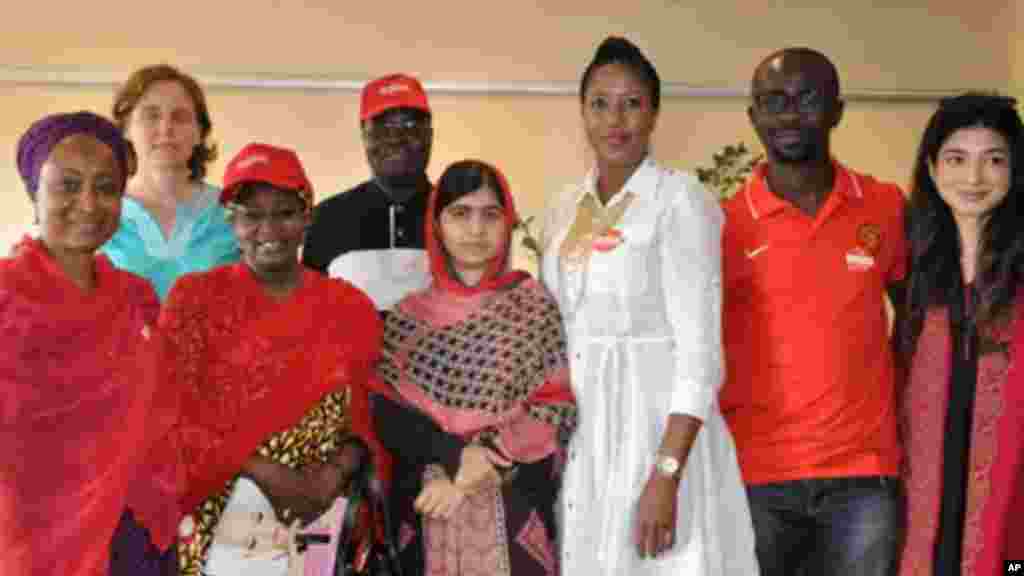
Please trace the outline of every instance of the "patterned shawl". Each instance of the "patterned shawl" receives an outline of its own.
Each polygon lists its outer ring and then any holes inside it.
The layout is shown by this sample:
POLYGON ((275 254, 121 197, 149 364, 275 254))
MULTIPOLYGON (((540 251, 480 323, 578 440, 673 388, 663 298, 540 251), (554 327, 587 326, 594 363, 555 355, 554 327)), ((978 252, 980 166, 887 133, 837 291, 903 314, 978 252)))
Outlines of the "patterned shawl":
MULTIPOLYGON (((962 560, 964 575, 993 576, 1003 573, 1003 560, 1024 558, 1024 432, 1024 369, 1020 360, 1024 347, 1024 322, 1020 322, 1018 306, 1016 321, 981 334, 970 451, 962 560)), ((927 315, 919 338, 901 408, 902 428, 905 451, 905 486, 907 494, 907 536, 900 569, 901 576, 930 576, 939 522, 942 488, 945 428, 953 348, 947 310, 935 309, 927 315)), ((1017 302, 1024 302, 1023 292, 1017 295, 1017 302)))
MULTIPOLYGON (((159 303, 151 287, 142 279, 114 268, 104 256, 95 257, 96 287, 85 293, 66 276, 39 240, 26 240, 16 248, 14 257, 0 260, 0 386, 0 450, 4 455, 0 476, 0 574, 106 575, 110 541, 132 489, 143 500, 153 495, 140 487, 151 486, 148 474, 136 482, 152 441, 174 417, 163 413, 165 403, 158 397, 157 340, 154 328, 159 303)), ((171 494, 172 524, 176 522, 174 500, 171 494)), ((165 541, 169 535, 165 532, 157 536, 165 541)))
MULTIPOLYGON (((382 363, 379 370, 385 382, 405 401, 431 417, 444 430, 472 441, 490 442, 514 461, 531 462, 545 458, 567 442, 576 424, 576 408, 569 382, 565 337, 557 305, 543 287, 522 271, 508 271, 509 251, 516 215, 512 196, 504 177, 496 170, 504 200, 506 233, 504 245, 478 285, 468 288, 452 276, 433 216, 426 219, 426 242, 431 264, 432 284, 427 290, 405 297, 387 319, 382 363)), ((433 215, 438 192, 436 188, 431 195, 428 214, 433 215)))

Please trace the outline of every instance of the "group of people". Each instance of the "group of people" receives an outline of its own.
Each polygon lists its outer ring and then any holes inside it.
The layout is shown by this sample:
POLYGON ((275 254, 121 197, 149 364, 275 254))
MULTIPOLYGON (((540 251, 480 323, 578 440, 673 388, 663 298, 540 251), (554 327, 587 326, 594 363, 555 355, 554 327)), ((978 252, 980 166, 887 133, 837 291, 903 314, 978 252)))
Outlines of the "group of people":
POLYGON ((18 143, 17 163, 38 227, 0 263, 0 451, 0 572, 15 574, 333 574, 352 483, 367 475, 387 503, 386 533, 402 575, 889 575, 1003 575, 1004 561, 1024 559, 1024 373, 1016 360, 1024 335, 1017 307, 1024 268, 1024 237, 1017 229, 1024 130, 1013 99, 973 92, 941 101, 922 137, 909 193, 840 164, 831 154, 830 139, 844 112, 839 73, 821 52, 795 47, 771 54, 754 69, 748 114, 766 153, 749 180, 721 208, 694 176, 655 163, 650 146, 660 110, 660 78, 651 61, 629 40, 613 36, 602 42, 581 76, 579 110, 595 164, 582 181, 551 200, 545 219, 539 280, 510 267, 512 232, 518 220, 512 189, 498 166, 477 159, 455 162, 433 184, 427 175, 434 130, 428 97, 417 79, 398 73, 373 80, 362 90, 359 122, 372 179, 320 203, 294 150, 253 142, 228 161, 220 190, 205 182, 213 124, 201 88, 190 76, 164 64, 139 70, 117 91, 111 121, 89 112, 50 115, 32 124, 18 143))

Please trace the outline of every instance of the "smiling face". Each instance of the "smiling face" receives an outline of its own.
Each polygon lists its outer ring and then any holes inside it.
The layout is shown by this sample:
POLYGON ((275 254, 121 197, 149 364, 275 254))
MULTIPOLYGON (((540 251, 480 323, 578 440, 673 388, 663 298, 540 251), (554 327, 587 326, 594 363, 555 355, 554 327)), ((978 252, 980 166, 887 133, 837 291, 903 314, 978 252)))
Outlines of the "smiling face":
POLYGON ((110 147, 90 135, 76 134, 61 140, 53 149, 40 171, 39 183, 34 202, 42 241, 52 253, 71 252, 92 253, 110 239, 118 228, 123 191, 121 186, 122 176, 113 152, 110 147))
POLYGON ((154 83, 145 92, 132 110, 129 119, 126 136, 134 144, 140 165, 188 170, 188 163, 196 146, 201 142, 200 129, 193 100, 181 82, 167 80, 154 83))
POLYGON ((298 251, 303 241, 306 227, 310 224, 311 216, 304 203, 297 193, 262 183, 254 183, 239 193, 236 204, 232 208, 231 222, 237 238, 244 262, 260 277, 276 276, 297 270, 300 265, 298 261, 298 251))
POLYGON ((611 63, 595 68, 585 89, 582 104, 582 114, 585 133, 599 165, 611 167, 632 168, 639 164, 648 154, 651 136, 657 120, 657 111, 652 106, 650 88, 628 65, 611 63))
POLYGON ((839 123, 844 105, 838 98, 838 82, 834 69, 827 59, 816 53, 783 51, 763 62, 755 72, 751 88, 753 101, 748 110, 749 117, 770 161, 778 163, 828 162, 830 153, 830 132, 839 123))
POLYGON ((472 286, 479 282, 491 261, 502 253, 507 235, 504 209, 499 202, 495 190, 488 186, 483 186, 452 202, 442 209, 438 222, 438 226, 443 246, 449 258, 452 267, 464 284, 472 286))
POLYGON ((433 134, 429 115, 419 110, 404 108, 397 108, 382 113, 363 123, 362 136, 367 158, 375 177, 379 178, 393 185, 413 184, 422 179, 429 161, 433 134))
POLYGON ((959 129, 954 132, 943 142, 929 171, 941 198, 949 207, 957 222, 983 219, 1005 199, 1009 191, 1011 179, 1010 147, 1002 134, 990 128, 977 126, 959 129))

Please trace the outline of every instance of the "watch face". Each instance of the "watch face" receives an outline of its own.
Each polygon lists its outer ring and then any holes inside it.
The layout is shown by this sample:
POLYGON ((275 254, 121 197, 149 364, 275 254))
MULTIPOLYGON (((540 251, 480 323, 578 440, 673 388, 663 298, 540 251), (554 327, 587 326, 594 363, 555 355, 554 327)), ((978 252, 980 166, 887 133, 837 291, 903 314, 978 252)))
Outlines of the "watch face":
POLYGON ((673 476, 679 469, 680 465, 679 461, 675 458, 668 456, 659 456, 656 465, 659 472, 665 475, 673 476))

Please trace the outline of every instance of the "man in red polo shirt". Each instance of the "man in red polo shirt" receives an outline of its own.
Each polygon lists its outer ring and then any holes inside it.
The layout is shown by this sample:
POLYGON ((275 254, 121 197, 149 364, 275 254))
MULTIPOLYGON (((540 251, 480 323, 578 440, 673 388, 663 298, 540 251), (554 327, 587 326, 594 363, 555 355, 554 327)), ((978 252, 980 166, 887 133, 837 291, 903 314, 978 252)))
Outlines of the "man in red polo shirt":
POLYGON ((768 157, 725 207, 726 225, 723 233, 724 305, 723 325, 728 373, 720 404, 734 435, 757 535, 757 552, 763 575, 824 574, 889 575, 897 553, 899 506, 897 483, 900 459, 895 416, 895 374, 885 307, 886 291, 896 303, 904 273, 903 196, 899 188, 848 169, 830 156, 830 134, 843 116, 837 69, 822 53, 800 47, 779 51, 766 58, 754 72, 749 116, 768 157))

